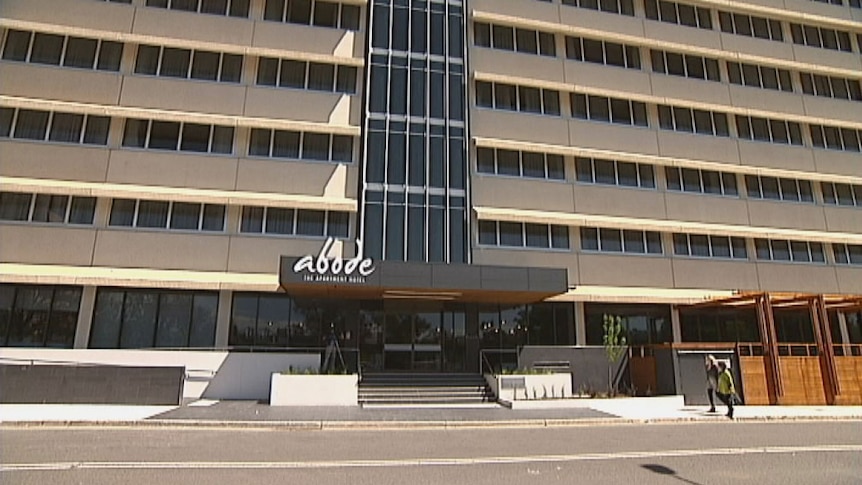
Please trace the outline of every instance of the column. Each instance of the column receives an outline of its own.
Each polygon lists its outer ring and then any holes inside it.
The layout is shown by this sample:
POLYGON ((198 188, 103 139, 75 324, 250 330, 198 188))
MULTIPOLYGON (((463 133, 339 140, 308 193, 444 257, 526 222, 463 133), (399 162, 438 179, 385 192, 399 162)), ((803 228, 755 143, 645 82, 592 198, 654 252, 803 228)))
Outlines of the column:
POLYGON ((78 349, 86 349, 88 345, 95 308, 96 286, 83 286, 80 304, 73 348, 78 349))

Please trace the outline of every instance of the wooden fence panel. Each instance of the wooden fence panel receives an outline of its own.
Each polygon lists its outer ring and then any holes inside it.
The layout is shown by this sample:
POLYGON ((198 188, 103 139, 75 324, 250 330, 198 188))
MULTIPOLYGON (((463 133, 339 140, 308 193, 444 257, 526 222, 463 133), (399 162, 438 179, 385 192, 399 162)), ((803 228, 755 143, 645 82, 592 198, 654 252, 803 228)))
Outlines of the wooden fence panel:
POLYGON ((836 356, 835 359, 840 391, 840 393, 836 398, 836 404, 841 405, 862 405, 862 357, 854 356, 836 356))
POLYGON ((827 404, 823 383, 820 362, 818 357, 803 357, 781 356, 779 359, 784 395, 781 399, 781 404, 792 405, 823 405, 827 404))
POLYGON ((768 384, 766 373, 766 364, 765 357, 759 356, 739 356, 742 386, 744 393, 744 402, 748 405, 767 405, 771 404, 769 399, 768 384))

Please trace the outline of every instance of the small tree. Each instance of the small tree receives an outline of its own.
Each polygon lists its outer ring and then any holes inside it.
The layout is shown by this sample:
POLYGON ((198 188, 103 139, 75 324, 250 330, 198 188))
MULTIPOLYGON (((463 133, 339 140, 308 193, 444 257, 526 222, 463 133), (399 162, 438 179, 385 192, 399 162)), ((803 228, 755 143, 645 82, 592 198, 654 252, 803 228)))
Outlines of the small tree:
POLYGON ((616 367, 616 363, 620 360, 627 350, 627 344, 622 325, 622 317, 605 314, 603 317, 603 343, 606 354, 610 364, 608 368, 609 392, 610 395, 616 395, 617 391, 613 378, 613 371, 616 367))

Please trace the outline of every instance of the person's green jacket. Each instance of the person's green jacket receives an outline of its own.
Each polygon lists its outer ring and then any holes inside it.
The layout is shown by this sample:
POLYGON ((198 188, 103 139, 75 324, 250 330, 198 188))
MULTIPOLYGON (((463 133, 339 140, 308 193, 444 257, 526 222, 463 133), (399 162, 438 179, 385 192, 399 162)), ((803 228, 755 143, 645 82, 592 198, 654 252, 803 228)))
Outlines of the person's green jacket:
POLYGON ((718 381, 718 388, 717 390, 719 393, 727 395, 735 393, 735 388, 732 376, 729 369, 725 369, 724 371, 719 374, 718 381))

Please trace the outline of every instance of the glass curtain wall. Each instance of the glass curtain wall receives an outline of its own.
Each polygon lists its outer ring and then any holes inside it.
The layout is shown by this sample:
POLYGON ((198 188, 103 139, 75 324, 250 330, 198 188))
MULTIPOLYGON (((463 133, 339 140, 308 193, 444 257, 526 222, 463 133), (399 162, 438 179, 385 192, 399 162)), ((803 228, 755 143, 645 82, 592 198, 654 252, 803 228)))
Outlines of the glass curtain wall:
POLYGON ((366 139, 364 156, 362 198, 362 240, 365 255, 377 259, 404 261, 468 263, 468 206, 465 93, 464 6, 461 0, 373 0, 370 10, 370 35, 365 126, 366 139))

